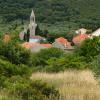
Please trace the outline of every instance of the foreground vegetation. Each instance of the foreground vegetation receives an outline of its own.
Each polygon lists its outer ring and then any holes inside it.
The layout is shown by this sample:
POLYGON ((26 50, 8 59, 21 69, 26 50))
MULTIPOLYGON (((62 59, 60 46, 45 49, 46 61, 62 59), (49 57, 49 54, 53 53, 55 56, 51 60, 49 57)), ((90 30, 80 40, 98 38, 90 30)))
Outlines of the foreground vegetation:
POLYGON ((59 91, 61 95, 60 96, 59 100, 100 100, 100 86, 99 86, 97 81, 95 79, 92 72, 88 70, 79 71, 73 70, 69 70, 69 71, 57 73, 53 74, 55 73, 43 73, 37 72, 32 74, 31 79, 34 80, 43 80, 41 81, 49 83, 55 86, 59 91))
POLYGON ((92 39, 88 39, 85 41, 79 46, 75 47, 77 49, 73 52, 69 54, 60 49, 56 48, 43 49, 37 53, 33 53, 26 49, 21 47, 20 45, 21 41, 20 41, 14 37, 11 38, 13 39, 7 42, 2 38, 1 37, 0 44, 0 99, 3 100, 57 100, 64 100, 68 99, 73 100, 80 100, 80 98, 84 100, 92 100, 95 98, 98 100, 100 99, 100 92, 96 89, 99 88, 99 82, 98 82, 94 79, 93 75, 97 77, 94 78, 99 78, 100 76, 100 52, 99 48, 100 44, 100 37, 95 37, 92 39), (87 71, 87 70, 87 69, 92 71, 93 72, 87 71), (77 71, 72 71, 75 70, 77 71), (41 73, 36 73, 39 72, 41 73))
POLYGON ((100 37, 95 37, 92 39, 88 39, 79 46, 75 46, 75 51, 71 54, 66 53, 62 50, 55 48, 44 49, 37 53, 33 53, 26 49, 21 47, 20 45, 23 41, 19 41, 19 33, 23 30, 23 26, 27 23, 28 26, 27 21, 31 12, 32 8, 34 8, 38 25, 36 31, 36 35, 41 35, 47 38, 48 42, 52 43, 56 37, 62 36, 66 38, 71 41, 74 35, 75 30, 81 27, 88 28, 91 32, 99 28, 100 24, 100 16, 99 18, 100 10, 100 0, 70 0, 0 0, 0 100, 67 100, 65 99, 72 100, 100 100, 100 87, 99 83, 100 73, 100 37), (10 32, 11 41, 7 42, 4 42, 2 35, 5 32, 10 32))

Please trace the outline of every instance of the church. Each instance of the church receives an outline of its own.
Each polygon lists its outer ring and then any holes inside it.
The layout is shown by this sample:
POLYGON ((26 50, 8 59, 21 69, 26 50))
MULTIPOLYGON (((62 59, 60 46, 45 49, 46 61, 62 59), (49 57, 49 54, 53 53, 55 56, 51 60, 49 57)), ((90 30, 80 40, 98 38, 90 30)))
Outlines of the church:
POLYGON ((31 42, 40 43, 41 41, 45 41, 45 38, 44 38, 40 36, 36 36, 36 28, 37 26, 35 18, 35 14, 33 10, 32 10, 30 18, 30 22, 28 26, 28 28, 24 28, 24 29, 19 35, 20 39, 23 40, 28 41, 26 42, 31 42))
POLYGON ((74 50, 73 49, 70 42, 66 39, 62 37, 60 37, 56 39, 55 38, 55 42, 51 44, 49 43, 43 44, 46 42, 43 42, 47 40, 46 39, 40 36, 36 35, 36 29, 37 25, 35 17, 35 14, 33 10, 32 11, 30 17, 30 22, 27 28, 23 28, 25 29, 19 34, 21 35, 19 35, 21 40, 25 40, 24 41, 21 45, 23 45, 21 46, 31 50, 33 52, 37 52, 41 50, 42 49, 44 49, 52 47, 59 48, 63 50, 70 51, 74 50))

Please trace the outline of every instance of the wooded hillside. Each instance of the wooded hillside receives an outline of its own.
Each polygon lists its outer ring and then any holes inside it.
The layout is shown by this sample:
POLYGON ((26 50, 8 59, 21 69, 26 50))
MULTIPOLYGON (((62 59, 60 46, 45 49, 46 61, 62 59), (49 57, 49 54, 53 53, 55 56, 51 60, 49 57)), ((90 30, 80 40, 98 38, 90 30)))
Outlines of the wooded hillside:
POLYGON ((38 20, 41 22, 49 22, 64 21, 68 21, 72 20, 74 21, 93 20, 100 20, 100 10, 99 10, 100 8, 99 3, 100 5, 100 0, 94 0, 96 1, 92 0, 0 0, 0 16, 2 16, 7 19, 7 21, 15 20, 15 19, 19 18, 24 19, 29 18, 29 14, 30 14, 32 8, 34 9, 37 17, 37 21, 38 20))

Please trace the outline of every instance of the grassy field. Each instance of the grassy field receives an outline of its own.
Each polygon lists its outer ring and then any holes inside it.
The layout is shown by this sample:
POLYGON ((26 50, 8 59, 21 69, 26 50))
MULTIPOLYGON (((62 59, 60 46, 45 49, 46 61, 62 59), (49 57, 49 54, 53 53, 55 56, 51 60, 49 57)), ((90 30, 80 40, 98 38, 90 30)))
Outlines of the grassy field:
MULTIPOLYGON (((60 100, 100 100, 100 87, 98 83, 95 79, 92 72, 88 70, 83 70, 85 71, 69 71, 58 73, 54 73, 56 74, 52 73, 51 74, 49 73, 39 73, 41 72, 33 73, 33 74, 31 78, 33 80, 43 80, 41 81, 46 82, 50 84, 55 86, 60 92, 61 96, 60 95, 60 100)), ((53 100, 52 98, 51 100, 53 100)))

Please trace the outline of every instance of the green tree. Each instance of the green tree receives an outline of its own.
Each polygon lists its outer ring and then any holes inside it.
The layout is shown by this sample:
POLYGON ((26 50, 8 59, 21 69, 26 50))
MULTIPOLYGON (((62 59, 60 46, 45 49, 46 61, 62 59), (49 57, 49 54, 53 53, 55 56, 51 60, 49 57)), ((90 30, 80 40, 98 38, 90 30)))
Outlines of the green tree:
POLYGON ((54 57, 49 59, 48 61, 47 59, 47 64, 49 65, 45 66, 44 71, 51 72, 57 72, 64 71, 68 69, 73 69, 82 70, 88 67, 87 66, 87 65, 85 61, 84 57, 81 57, 77 55, 72 54, 68 54, 64 56, 59 58, 54 58, 54 57))
POLYGON ((100 77, 100 54, 96 56, 93 60, 91 64, 92 65, 92 69, 95 75, 95 76, 100 77))
POLYGON ((8 60, 14 64, 24 64, 28 65, 30 62, 31 55, 30 51, 24 48, 23 48, 19 45, 15 43, 14 43, 11 41, 10 43, 6 44, 2 42, 0 46, 0 55, 4 56, 4 57, 8 59, 6 60, 8 60))
POLYGON ((46 65, 46 61, 51 58, 54 57, 58 58, 62 56, 64 53, 61 49, 55 48, 51 48, 47 49, 44 49, 39 52, 36 54, 34 54, 33 59, 33 65, 38 66, 42 66, 46 65))
POLYGON ((100 37, 95 37, 91 39, 88 39, 82 43, 81 47, 80 45, 77 51, 78 52, 80 56, 82 56, 86 57, 87 62, 88 61, 91 61, 96 55, 100 54, 100 37))

